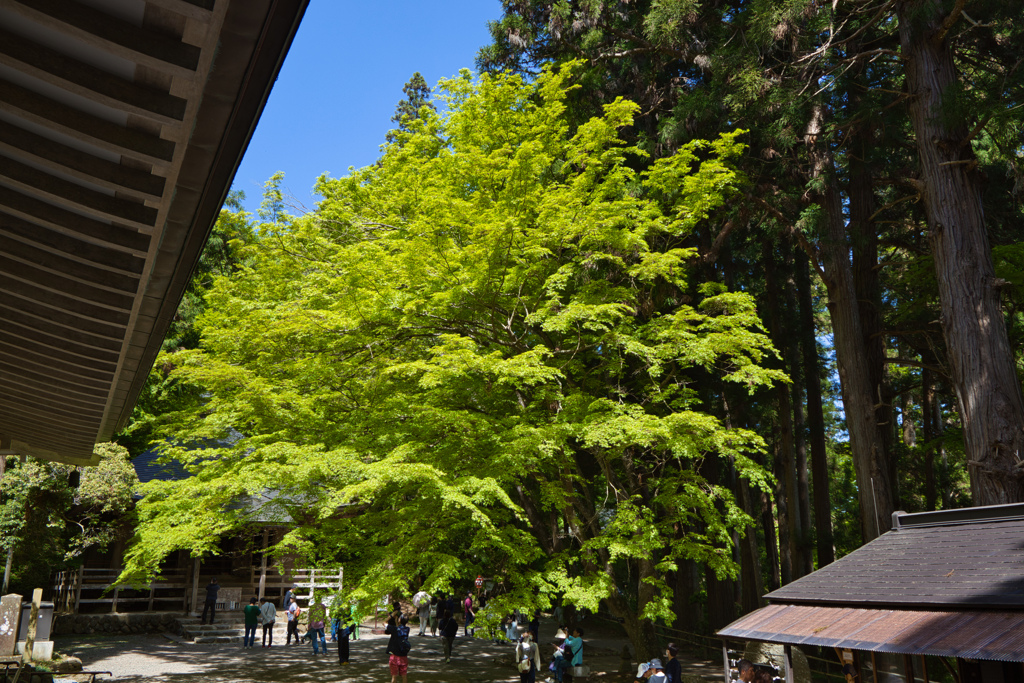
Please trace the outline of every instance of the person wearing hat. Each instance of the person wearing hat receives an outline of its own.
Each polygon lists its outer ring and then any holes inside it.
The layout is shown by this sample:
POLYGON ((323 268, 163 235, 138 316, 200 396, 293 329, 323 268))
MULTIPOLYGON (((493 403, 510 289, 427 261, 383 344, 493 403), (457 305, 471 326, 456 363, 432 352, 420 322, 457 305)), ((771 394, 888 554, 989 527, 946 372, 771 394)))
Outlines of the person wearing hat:
POLYGON ((532 641, 532 636, 528 631, 521 636, 520 641, 516 647, 516 661, 521 683, 535 683, 536 675, 540 668, 541 663, 538 645, 532 641))
POLYGON ((663 671, 663 667, 660 659, 655 658, 648 662, 640 664, 638 670, 636 679, 646 679, 651 683, 667 683, 667 676, 663 671))

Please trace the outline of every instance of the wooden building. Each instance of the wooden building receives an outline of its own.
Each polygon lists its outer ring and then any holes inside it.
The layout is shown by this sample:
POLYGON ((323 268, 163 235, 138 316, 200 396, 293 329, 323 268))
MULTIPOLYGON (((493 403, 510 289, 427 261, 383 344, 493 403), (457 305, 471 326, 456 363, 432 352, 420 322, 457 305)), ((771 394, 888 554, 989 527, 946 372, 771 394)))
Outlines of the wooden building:
POLYGON ((724 643, 727 682, 729 678, 728 644, 740 641, 758 641, 785 645, 787 680, 792 683, 792 647, 819 646, 835 653, 837 666, 845 666, 846 679, 858 683, 925 683, 951 680, 957 683, 1022 683, 1024 673, 1024 503, 913 514, 895 512, 891 530, 847 556, 766 596, 769 605, 741 618, 719 631, 724 643))
MULTIPOLYGON (((181 550, 166 558, 157 579, 149 585, 137 587, 113 587, 123 565, 124 543, 115 543, 104 552, 92 551, 85 554, 81 568, 58 573, 53 580, 53 601, 58 612, 78 613, 149 611, 177 611, 195 613, 202 610, 206 584, 215 576, 221 586, 219 594, 221 609, 233 609, 253 597, 268 597, 279 606, 286 591, 294 587, 300 604, 308 603, 314 590, 336 592, 343 588, 343 568, 316 569, 303 566, 292 556, 272 561, 265 551, 291 529, 290 519, 256 519, 248 535, 224 538, 217 554, 201 559, 193 559, 188 551, 181 550)), ((159 464, 157 453, 150 451, 132 460, 140 482, 178 480, 189 476, 177 463, 159 464)))

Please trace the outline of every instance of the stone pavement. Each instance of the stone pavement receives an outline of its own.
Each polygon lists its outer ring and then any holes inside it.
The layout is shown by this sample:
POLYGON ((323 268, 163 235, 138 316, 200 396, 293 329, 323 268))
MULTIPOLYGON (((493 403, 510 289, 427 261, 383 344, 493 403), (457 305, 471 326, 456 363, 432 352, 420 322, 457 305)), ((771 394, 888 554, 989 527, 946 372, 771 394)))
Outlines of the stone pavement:
MULTIPOLYGON (((215 683, 241 681, 260 683, 372 683, 390 681, 385 650, 388 636, 372 634, 365 625, 360 640, 350 642, 350 665, 339 665, 336 644, 328 642, 329 655, 313 657, 311 644, 284 646, 278 642, 270 649, 257 647, 247 650, 233 644, 197 644, 173 641, 161 635, 106 636, 55 636, 55 649, 62 654, 80 657, 86 671, 111 671, 118 682, 151 681, 155 683, 215 683)), ((459 637, 455 641, 451 665, 442 661, 441 638, 417 637, 415 626, 410 640, 413 646, 409 656, 409 681, 419 683, 514 683, 520 679, 513 666, 514 650, 510 643, 497 644, 478 638, 459 637)), ((585 639, 584 660, 591 668, 593 681, 632 681, 636 670, 635 656, 630 676, 618 674, 621 652, 625 639, 605 629, 592 633, 588 628, 585 639)), ((685 667, 689 681, 720 680, 721 676, 714 663, 686 662, 685 667)), ((544 620, 541 631, 541 654, 545 661, 549 657, 555 628, 552 621, 544 620)), ((541 683, 548 677, 543 670, 537 680, 541 683)))

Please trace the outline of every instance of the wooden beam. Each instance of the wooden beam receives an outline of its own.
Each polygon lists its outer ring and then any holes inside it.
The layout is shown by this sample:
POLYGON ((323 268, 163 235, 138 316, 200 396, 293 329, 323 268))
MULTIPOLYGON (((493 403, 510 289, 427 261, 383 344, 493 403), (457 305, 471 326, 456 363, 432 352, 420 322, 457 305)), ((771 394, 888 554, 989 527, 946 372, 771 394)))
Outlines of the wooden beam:
POLYGON ((109 383, 114 379, 113 369, 100 369, 85 365, 66 362, 57 358, 55 354, 41 354, 34 351, 11 344, 7 339, 0 339, 0 352, 3 356, 16 359, 27 367, 34 368, 46 368, 67 373, 72 373, 81 379, 92 380, 109 383))
POLYGON ((104 193, 75 183, 38 169, 11 158, 0 156, 0 177, 6 177, 11 184, 24 189, 30 194, 41 194, 67 208, 69 203, 78 209, 132 225, 144 231, 151 231, 157 218, 157 209, 147 206, 143 203, 104 193))
POLYGON ((98 383, 91 385, 84 385, 79 378, 65 373, 58 375, 52 373, 48 374, 33 372, 22 367, 7 363, 0 356, 0 378, 16 383, 28 386, 59 386, 61 391, 83 397, 105 397, 109 390, 109 383, 98 383))
POLYGON ((49 437, 52 442, 74 442, 87 438, 95 429, 95 421, 89 417, 95 414, 95 409, 79 409, 55 400, 43 400, 37 392, 22 391, 16 387, 4 387, 4 396, 0 398, 0 405, 4 410, 3 423, 13 425, 53 430, 54 420, 61 420, 61 431, 53 432, 49 437))
POLYGON ((150 236, 140 231, 120 227, 81 215, 0 185, 0 220, 5 213, 33 222, 37 222, 49 228, 78 237, 83 237, 113 246, 121 247, 138 255, 143 255, 149 248, 150 236))
MULTIPOLYGON (((15 279, 5 274, 0 271, 0 289, 9 297, 16 297, 21 300, 38 302, 58 310, 62 310, 74 315, 84 318, 103 321, 120 326, 126 326, 128 319, 128 313, 122 309, 111 308, 89 302, 54 291, 27 287, 24 281, 15 279)), ((3 331, 0 327, 0 338, 3 338, 3 331)))
POLYGON ((0 109, 35 123, 83 141, 98 145, 117 153, 125 153, 165 168, 173 158, 175 143, 140 130, 130 129, 116 123, 89 114, 0 78, 0 109))
POLYGON ((25 220, 0 211, 0 235, 36 245, 40 247, 71 258, 105 267, 109 270, 137 276, 142 273, 146 260, 129 252, 112 249, 53 230, 34 222, 25 220))
POLYGON ((211 0, 146 0, 147 4, 153 6, 163 8, 205 23, 211 19, 214 2, 211 0))
POLYGON ((139 289, 139 276, 126 274, 109 268, 73 259, 62 253, 46 250, 24 241, 12 239, 0 233, 0 252, 11 258, 35 265, 41 269, 49 269, 60 273, 65 277, 98 287, 134 295, 139 289))
POLYGON ((116 191, 131 191, 155 200, 162 199, 166 178, 105 159, 39 135, 16 125, 6 124, 0 127, 0 151, 29 155, 38 164, 50 170, 62 172, 78 179, 116 191))
POLYGON ((187 101, 161 90, 125 80, 108 72, 75 59, 10 31, 0 28, 0 63, 69 92, 117 110, 132 113, 168 125, 179 125, 184 118, 187 101))
MULTIPOLYGON (((134 299, 131 293, 125 293, 108 289, 99 285, 59 275, 53 272, 0 255, 0 271, 34 286, 41 286, 67 294, 76 298, 123 310, 130 310, 134 299)), ((23 291, 21 287, 13 286, 13 292, 23 291)))
POLYGON ((193 615, 194 616, 198 614, 197 605, 198 592, 199 576, 200 562, 199 558, 195 558, 193 567, 192 588, 191 610, 193 615))
POLYGON ((199 47, 187 44, 170 36, 138 26, 78 2, 69 2, 65 0, 33 0, 29 3, 22 0, 0 0, 0 6, 14 11, 46 27, 60 32, 115 55, 184 78, 194 78, 201 51, 199 47))

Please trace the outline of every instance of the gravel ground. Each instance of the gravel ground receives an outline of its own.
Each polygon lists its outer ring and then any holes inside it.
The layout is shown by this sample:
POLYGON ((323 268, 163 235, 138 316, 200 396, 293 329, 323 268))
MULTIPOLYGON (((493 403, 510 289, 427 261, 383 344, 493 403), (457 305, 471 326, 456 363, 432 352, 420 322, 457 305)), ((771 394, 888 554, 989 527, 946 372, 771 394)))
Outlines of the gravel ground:
MULTIPOLYGON (((55 636, 55 649, 62 654, 80 657, 86 671, 109 671, 117 682, 151 681, 155 683, 215 683, 232 681, 252 681, 256 683, 365 683, 390 681, 385 651, 387 636, 370 634, 370 628, 363 627, 361 640, 351 642, 350 665, 339 665, 336 643, 328 643, 328 655, 313 657, 311 644, 244 649, 240 645, 177 643, 161 635, 115 636, 55 636)), ((513 666, 514 652, 511 643, 497 644, 477 638, 456 638, 451 665, 443 663, 440 638, 417 637, 415 627, 410 640, 413 646, 409 656, 409 680, 418 683, 514 683, 520 679, 513 666)), ((588 629, 584 657, 592 672, 591 679, 604 682, 633 680, 637 665, 634 658, 631 675, 618 674, 624 640, 615 633, 592 633, 588 629)), ((694 676, 712 680, 721 680, 720 667, 712 663, 684 662, 684 670, 694 676)), ((541 628, 542 660, 550 655, 555 625, 546 619, 541 628)), ((536 680, 541 683, 548 677, 545 670, 536 680)), ((100 683, 110 679, 98 677, 100 683)))

